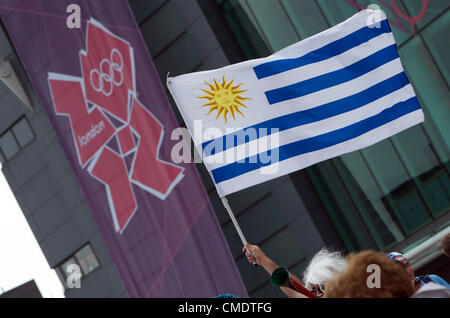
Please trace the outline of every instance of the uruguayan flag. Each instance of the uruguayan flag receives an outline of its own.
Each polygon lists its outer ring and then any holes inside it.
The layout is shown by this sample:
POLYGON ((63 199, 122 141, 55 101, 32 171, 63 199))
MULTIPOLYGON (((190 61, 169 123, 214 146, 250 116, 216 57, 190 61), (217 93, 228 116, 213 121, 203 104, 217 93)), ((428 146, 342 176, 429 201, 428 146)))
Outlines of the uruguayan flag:
POLYGON ((220 197, 337 156, 369 146, 424 121, 424 116, 412 87, 403 69, 397 50, 395 41, 386 17, 382 11, 364 10, 342 23, 321 33, 290 46, 266 58, 252 60, 215 70, 188 74, 168 79, 168 86, 184 119, 196 145, 217 187, 220 197))

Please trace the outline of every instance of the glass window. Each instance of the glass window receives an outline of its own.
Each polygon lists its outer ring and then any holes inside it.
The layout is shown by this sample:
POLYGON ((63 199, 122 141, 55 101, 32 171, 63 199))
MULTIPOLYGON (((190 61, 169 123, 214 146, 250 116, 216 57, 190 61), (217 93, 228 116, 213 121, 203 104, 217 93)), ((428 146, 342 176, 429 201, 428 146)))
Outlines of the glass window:
POLYGON ((449 211, 450 205, 450 180, 447 171, 442 168, 443 167, 438 167, 421 176, 420 181, 423 187, 423 191, 432 212, 435 217, 439 217, 449 211))
POLYGON ((76 273, 79 275, 80 274, 84 276, 90 273, 100 266, 99 262, 92 249, 89 244, 79 250, 72 256, 67 260, 59 266, 57 271, 60 278, 65 286, 65 281, 69 276, 74 274, 74 269, 69 270, 69 266, 74 265, 79 266, 80 273, 76 273))
POLYGON ((426 207, 422 197, 414 183, 411 179, 390 140, 385 140, 361 151, 363 155, 374 175, 383 193, 384 197, 382 198, 387 209, 392 211, 399 220, 404 232, 408 235, 412 233, 431 221, 426 207))
MULTIPOLYGON (((436 71, 436 67, 430 60, 428 51, 424 48, 423 52, 419 46, 420 39, 416 38, 411 40, 400 48, 399 52, 403 64, 409 78, 412 83, 419 98, 422 108, 424 108, 425 116, 424 126, 431 139, 436 150, 439 155, 442 162, 447 163, 450 145, 450 125, 448 124, 450 116, 450 108, 448 102, 448 92, 442 79, 436 71), (427 56, 423 56, 424 52, 427 56)), ((424 43, 420 43, 422 47, 424 43)))
POLYGON ((345 182, 352 198, 359 210, 362 218, 366 224, 377 245, 378 249, 385 250, 396 243, 402 240, 404 236, 399 225, 396 217, 390 213, 388 209, 384 206, 382 199, 383 195, 382 191, 367 166, 367 165, 359 151, 344 155, 334 160, 340 175, 345 182))
POLYGON ((448 183, 450 183, 447 171, 445 165, 440 162, 437 154, 432 147, 430 142, 425 134, 423 126, 415 126, 393 137, 392 139, 402 158, 409 172, 433 216, 436 217, 446 212, 450 207, 448 183))
POLYGON ((350 190, 347 187, 349 180, 344 180, 338 175, 338 170, 342 168, 341 166, 336 166, 336 160, 329 160, 318 164, 310 168, 306 168, 311 180, 323 202, 336 228, 348 251, 376 248, 369 234, 363 221, 360 217, 356 208, 355 202, 349 194, 350 190))
POLYGON ((284 48, 289 45, 294 43, 300 40, 286 13, 285 9, 280 2, 271 0, 246 0, 253 14, 264 33, 265 37, 269 43, 274 52, 284 48))
POLYGON ((22 118, 18 123, 13 126, 12 130, 21 148, 25 146, 29 143, 30 143, 34 136, 30 126, 26 118, 22 118))
POLYGON ((421 33, 421 37, 425 40, 425 42, 438 66, 438 69, 448 84, 450 81, 450 62, 448 58, 450 55, 450 47, 447 41, 442 40, 448 36, 447 35, 450 23, 450 11, 446 11, 448 12, 425 28, 421 33))
POLYGON ((10 160, 13 156, 19 152, 19 146, 16 141, 11 131, 9 131, 0 137, 0 148, 5 157, 6 160, 10 160))
POLYGON ((73 264, 78 265, 74 257, 72 257, 70 258, 60 266, 62 272, 66 278, 69 277, 70 274, 72 274, 72 271, 69 271, 68 267, 73 264))
POLYGON ((84 274, 86 275, 94 270, 99 267, 99 263, 90 245, 87 245, 84 247, 75 254, 75 256, 84 274))
POLYGON ((247 0, 228 0, 230 1, 226 1, 226 6, 233 5, 237 5, 241 6, 246 15, 245 19, 248 20, 255 26, 261 37, 264 37, 264 32, 262 29, 260 24, 259 24, 257 19, 247 0))
POLYGON ((226 1, 222 7, 223 14, 242 50, 247 59, 252 59, 270 55, 271 51, 264 39, 262 30, 260 30, 246 3, 235 0, 229 0, 231 1, 226 1))
POLYGON ((150 1, 136 0, 129 0, 130 6, 132 9, 136 19, 138 23, 142 22, 156 10, 163 5, 166 0, 154 0, 150 1))
POLYGON ((369 165, 374 173, 375 177, 378 181, 384 194, 390 193, 392 191, 409 179, 408 175, 401 162, 396 154, 394 149, 387 139, 368 148, 362 150, 362 152, 369 165))
POLYGON ((430 145, 430 143, 423 131, 423 127, 419 126, 415 126, 392 137, 394 143, 399 151, 408 169, 408 170, 412 177, 416 177, 422 175, 438 166, 439 162, 437 157, 430 145))
POLYGON ((281 0, 282 3, 285 7, 288 14, 301 38, 307 38, 328 28, 327 22, 321 12, 315 0, 304 0, 300 1, 294 0, 281 0))
MULTIPOLYGON (((421 20, 417 23, 417 27, 420 28, 430 22, 430 21, 450 7, 450 3, 447 1, 441 0, 429 1, 425 9, 426 9, 425 14, 421 20)), ((402 0, 403 5, 406 10, 401 11, 408 16, 413 17, 421 15, 423 4, 427 1, 421 0, 402 0)))
POLYGON ((317 3, 322 9, 327 19, 332 26, 342 22, 350 17, 358 11, 358 9, 347 2, 339 0, 318 0, 317 3))

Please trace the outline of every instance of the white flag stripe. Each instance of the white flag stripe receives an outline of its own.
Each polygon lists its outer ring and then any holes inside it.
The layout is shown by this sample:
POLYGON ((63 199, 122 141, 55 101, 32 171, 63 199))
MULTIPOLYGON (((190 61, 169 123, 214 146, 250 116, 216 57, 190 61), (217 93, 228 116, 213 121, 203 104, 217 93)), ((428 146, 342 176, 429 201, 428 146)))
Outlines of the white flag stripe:
POLYGON ((270 76, 259 80, 259 84, 262 89, 266 91, 286 86, 335 71, 344 68, 361 60, 372 54, 396 43, 392 33, 384 33, 371 40, 360 45, 352 49, 334 57, 326 60, 304 66, 275 75, 270 76))
MULTIPOLYGON (((404 71, 403 67, 399 58, 380 66, 379 68, 378 68, 350 81, 297 98, 281 102, 269 107, 275 110, 271 113, 277 113, 279 112, 283 114, 291 113, 295 110, 305 110, 356 94, 401 72, 404 71)), ((274 117, 279 117, 275 114, 274 114, 274 117)))
MULTIPOLYGON (((258 111, 264 113, 264 117, 268 120, 290 114, 294 112, 310 109, 341 99, 357 94, 367 89, 404 71, 400 59, 396 59, 361 77, 353 80, 321 91, 298 98, 279 103, 275 105, 259 107, 258 111)), ((194 135, 194 143, 201 154, 203 151, 200 145, 204 142, 209 140, 198 140, 194 135)), ((221 130, 221 135, 215 135, 214 138, 218 138, 226 134, 226 131, 221 130)), ((248 126, 238 128, 243 129, 255 123, 250 120, 248 126)), ((255 104, 251 106, 257 107, 255 104)))
POLYGON ((326 160, 367 147, 420 123, 424 121, 424 116, 422 110, 417 110, 389 123, 379 127, 356 138, 321 150, 305 154, 285 160, 263 168, 268 172, 273 168, 275 172, 268 174, 261 173, 261 169, 257 169, 221 183, 217 185, 218 194, 221 197, 261 183, 271 179, 285 175, 305 168, 318 162, 326 160))
POLYGON ((209 156, 205 156, 204 160, 209 170, 215 169, 226 165, 267 151, 296 141, 305 139, 316 136, 345 127, 377 114, 383 110, 408 99, 416 95, 410 83, 408 85, 398 90, 375 101, 352 111, 305 125, 295 127, 291 129, 282 131, 277 133, 272 136, 266 136, 224 151, 209 156), (271 140, 275 140, 278 136, 279 143, 275 145, 271 145, 271 140))
MULTIPOLYGON (((239 83, 243 82, 246 84, 245 89, 251 89, 254 93, 251 101, 247 102, 248 107, 245 120, 243 120, 237 114, 239 120, 235 122, 230 122, 225 126, 221 120, 203 122, 204 129, 211 127, 216 127, 220 129, 222 135, 226 134, 225 128, 237 128, 242 129, 253 125, 265 120, 276 118, 294 112, 313 108, 340 99, 356 94, 403 71, 403 67, 399 59, 395 59, 364 75, 345 83, 338 85, 310 94, 297 98, 281 102, 274 105, 267 105, 267 100, 264 94, 264 90, 259 86, 259 82, 251 69, 243 68, 239 77, 231 72, 218 72, 213 76, 206 77, 220 79, 225 74, 230 78, 240 78, 239 83), (252 86, 249 85, 250 81, 257 82, 252 86), (241 78, 247 78, 246 82, 241 78)), ((173 79, 169 88, 177 104, 185 104, 185 108, 179 108, 189 130, 194 132, 194 120, 204 118, 207 109, 199 107, 198 103, 181 103, 182 100, 198 101, 197 96, 201 95, 202 81, 197 81, 181 76, 173 79)), ((194 144, 199 147, 205 140, 194 135, 194 144)), ((203 152, 198 147, 199 153, 203 152)), ((215 136, 217 139, 220 135, 215 136)))

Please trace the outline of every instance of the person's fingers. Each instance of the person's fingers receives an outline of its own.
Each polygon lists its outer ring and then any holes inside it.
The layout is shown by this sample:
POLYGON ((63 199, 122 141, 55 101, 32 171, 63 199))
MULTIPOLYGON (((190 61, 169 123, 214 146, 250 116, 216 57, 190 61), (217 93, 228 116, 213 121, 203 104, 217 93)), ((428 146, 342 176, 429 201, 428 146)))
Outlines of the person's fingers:
POLYGON ((247 252, 252 258, 254 255, 253 251, 249 249, 248 248, 247 252))
POLYGON ((254 262, 255 260, 254 256, 247 252, 246 251, 245 255, 249 262, 254 262))
POLYGON ((247 243, 243 248, 242 251, 250 263, 257 263, 257 260, 255 256, 258 252, 258 246, 247 243))
POLYGON ((250 245, 248 242, 243 248, 242 252, 248 254, 252 254, 253 245, 250 245))

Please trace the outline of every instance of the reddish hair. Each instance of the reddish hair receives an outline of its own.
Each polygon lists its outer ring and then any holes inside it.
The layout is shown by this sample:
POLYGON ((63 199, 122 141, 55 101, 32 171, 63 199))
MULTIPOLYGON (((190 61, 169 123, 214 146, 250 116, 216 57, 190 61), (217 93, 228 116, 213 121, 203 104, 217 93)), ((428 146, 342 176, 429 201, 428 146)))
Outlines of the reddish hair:
POLYGON ((441 240, 442 248, 443 252, 448 256, 450 257, 450 233, 443 237, 443 239, 441 240))
POLYGON ((350 254, 348 257, 347 265, 343 272, 326 284, 325 292, 325 296, 331 298, 385 298, 389 297, 400 298, 406 298, 411 296, 414 292, 411 282, 402 266, 394 262, 383 253, 372 251, 365 251, 355 254, 350 254), (380 268, 380 284, 379 288, 369 288, 367 283, 369 276, 373 274, 367 267, 372 264, 377 264, 380 268))

